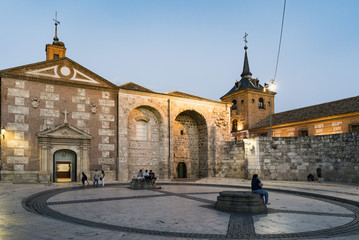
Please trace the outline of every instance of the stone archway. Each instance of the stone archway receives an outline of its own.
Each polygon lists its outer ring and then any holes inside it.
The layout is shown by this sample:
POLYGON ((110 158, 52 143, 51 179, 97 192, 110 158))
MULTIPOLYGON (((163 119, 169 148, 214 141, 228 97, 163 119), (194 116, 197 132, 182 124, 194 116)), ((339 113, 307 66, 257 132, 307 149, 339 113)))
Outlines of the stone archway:
POLYGON ((127 133, 128 155, 128 178, 130 179, 136 177, 137 172, 141 169, 146 170, 152 170, 158 178, 163 178, 166 176, 167 164, 165 154, 165 135, 163 119, 158 111, 152 107, 148 106, 139 106, 131 111, 128 118, 127 133))
POLYGON ((177 178, 187 178, 187 168, 185 163, 183 162, 179 162, 177 166, 177 178))
MULTIPOLYGON (((202 115, 195 111, 191 110, 187 110, 179 114, 175 119, 173 126, 174 158, 174 162, 173 166, 177 167, 180 162, 182 162, 186 165, 187 173, 187 178, 199 178, 208 177, 208 135, 207 124, 205 119, 202 115)), ((178 177, 178 172, 175 168, 172 171, 173 176, 178 177)))

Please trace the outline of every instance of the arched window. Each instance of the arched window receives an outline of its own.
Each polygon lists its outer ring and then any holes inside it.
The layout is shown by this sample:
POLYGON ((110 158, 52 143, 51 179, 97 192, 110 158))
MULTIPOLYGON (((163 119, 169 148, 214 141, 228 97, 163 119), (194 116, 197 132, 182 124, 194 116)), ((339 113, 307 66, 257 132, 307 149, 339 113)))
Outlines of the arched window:
POLYGON ((143 120, 138 120, 136 123, 136 140, 141 140, 145 141, 147 140, 148 130, 148 122, 143 120))
POLYGON ((232 132, 237 132, 238 126, 238 122, 235 118, 232 122, 232 132))
POLYGON ((234 100, 231 102, 233 103, 231 108, 233 109, 231 110, 237 109, 237 102, 238 101, 234 100))
POLYGON ((264 102, 263 98, 259 98, 258 104, 259 108, 260 109, 264 109, 265 107, 264 106, 264 102))

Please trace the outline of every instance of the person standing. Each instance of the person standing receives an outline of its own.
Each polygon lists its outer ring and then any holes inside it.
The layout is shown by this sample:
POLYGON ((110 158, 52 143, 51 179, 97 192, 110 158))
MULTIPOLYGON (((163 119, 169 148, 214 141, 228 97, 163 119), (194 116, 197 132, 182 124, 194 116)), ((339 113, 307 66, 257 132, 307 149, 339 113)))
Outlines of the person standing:
POLYGON ((97 187, 96 188, 98 187, 99 174, 98 170, 95 170, 94 177, 93 187, 97 187))
POLYGON ((270 203, 268 201, 268 192, 262 189, 263 183, 258 179, 258 175, 256 174, 254 174, 252 178, 251 186, 252 190, 253 193, 257 193, 263 195, 264 195, 265 199, 265 203, 266 205, 270 205, 270 203))
POLYGON ((317 169, 315 170, 317 171, 318 183, 321 183, 322 171, 322 165, 319 165, 317 169))
POLYGON ((105 182, 104 178, 105 180, 105 174, 104 170, 101 170, 101 175, 100 179, 102 182, 102 187, 104 187, 105 182))

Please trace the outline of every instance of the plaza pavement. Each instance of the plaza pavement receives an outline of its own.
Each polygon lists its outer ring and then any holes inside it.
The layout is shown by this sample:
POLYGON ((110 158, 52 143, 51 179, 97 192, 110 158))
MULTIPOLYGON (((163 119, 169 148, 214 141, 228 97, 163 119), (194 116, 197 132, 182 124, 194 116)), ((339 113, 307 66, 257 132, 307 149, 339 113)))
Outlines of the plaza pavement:
POLYGON ((248 216, 242 216, 216 210, 213 205, 219 192, 225 190, 238 190, 247 191, 251 181, 239 179, 229 179, 207 178, 192 182, 187 182, 183 185, 179 182, 162 181, 157 184, 163 188, 159 190, 129 190, 128 185, 111 182, 102 187, 95 189, 91 187, 82 188, 79 183, 29 184, 22 184, 0 183, 0 239, 95 239, 158 240, 179 239, 212 239, 249 239, 253 238, 260 239, 334 239, 338 240, 353 239, 359 239, 359 226, 350 227, 350 223, 357 221, 358 212, 345 205, 339 198, 359 202, 359 189, 356 185, 331 183, 275 181, 264 181, 264 187, 269 189, 271 204, 268 208, 268 214, 248 216), (35 203, 39 206, 39 215, 24 209, 23 201, 30 196, 41 191, 35 203), (331 200, 321 199, 295 194, 288 194, 284 190, 329 196, 331 200), (76 224, 77 219, 83 220, 86 224, 76 224), (52 190, 48 196, 42 192, 52 190), (283 190, 284 192, 273 191, 275 189, 283 190))

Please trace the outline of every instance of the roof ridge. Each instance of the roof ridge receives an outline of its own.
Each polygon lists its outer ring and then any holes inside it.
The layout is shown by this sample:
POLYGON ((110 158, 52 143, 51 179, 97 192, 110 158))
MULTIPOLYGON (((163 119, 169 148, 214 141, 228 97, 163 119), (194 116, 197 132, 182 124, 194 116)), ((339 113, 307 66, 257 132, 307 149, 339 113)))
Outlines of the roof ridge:
POLYGON ((118 87, 118 88, 123 89, 137 91, 153 93, 157 93, 153 91, 138 84, 132 82, 128 82, 128 83, 123 84, 118 87))
POLYGON ((288 110, 286 111, 273 114, 273 115, 277 115, 278 114, 290 112, 299 110, 308 109, 314 107, 312 108, 317 107, 323 105, 339 102, 351 99, 359 98, 359 94, 358 96, 346 98, 338 100, 331 101, 322 103, 309 106, 297 108, 296 109, 288 110))

